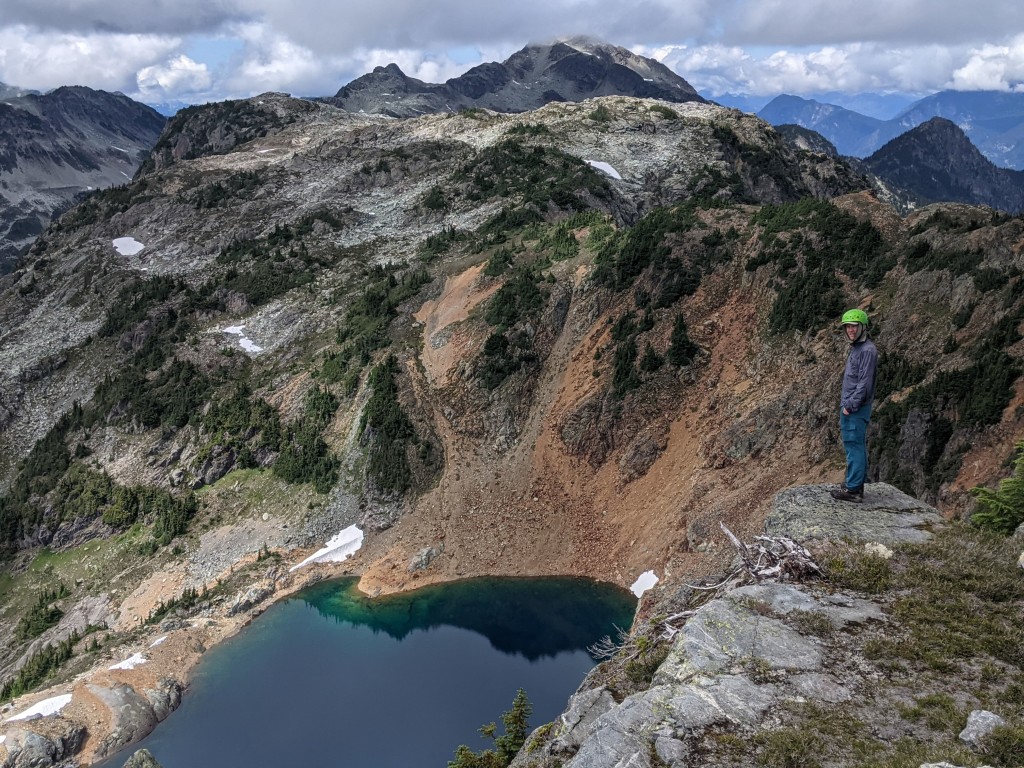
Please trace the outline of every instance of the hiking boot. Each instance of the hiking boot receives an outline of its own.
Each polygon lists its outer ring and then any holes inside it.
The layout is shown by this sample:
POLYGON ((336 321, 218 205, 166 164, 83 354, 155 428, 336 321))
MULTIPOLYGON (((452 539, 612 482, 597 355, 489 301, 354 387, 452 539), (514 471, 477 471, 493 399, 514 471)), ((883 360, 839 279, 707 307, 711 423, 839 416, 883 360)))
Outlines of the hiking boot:
POLYGON ((843 483, 839 488, 831 490, 830 494, 833 498, 838 500, 859 503, 863 503, 863 488, 858 491, 854 491, 848 488, 843 483))

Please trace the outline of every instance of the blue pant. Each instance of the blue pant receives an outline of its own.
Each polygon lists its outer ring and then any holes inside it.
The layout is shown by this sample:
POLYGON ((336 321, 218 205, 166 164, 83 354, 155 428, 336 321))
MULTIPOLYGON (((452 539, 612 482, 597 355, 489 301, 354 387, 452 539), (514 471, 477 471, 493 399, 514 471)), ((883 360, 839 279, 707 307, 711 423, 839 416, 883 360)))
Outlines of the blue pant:
POLYGON ((866 433, 871 414, 871 404, 863 406, 856 412, 845 416, 840 410, 840 423, 841 435, 846 455, 847 465, 845 479, 845 485, 848 490, 858 492, 862 490, 866 478, 867 468, 866 433))

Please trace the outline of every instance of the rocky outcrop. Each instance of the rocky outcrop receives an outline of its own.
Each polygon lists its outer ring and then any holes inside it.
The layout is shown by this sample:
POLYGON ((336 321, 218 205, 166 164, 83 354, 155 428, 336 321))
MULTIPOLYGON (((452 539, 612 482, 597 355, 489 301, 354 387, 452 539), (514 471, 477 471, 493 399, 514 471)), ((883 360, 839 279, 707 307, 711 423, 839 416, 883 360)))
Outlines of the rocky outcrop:
POLYGON ((773 501, 773 509, 766 523, 766 534, 771 535, 785 535, 796 540, 830 538, 834 540, 850 540, 876 542, 887 545, 904 542, 922 542, 930 539, 929 529, 945 523, 936 509, 885 483, 874 483, 865 485, 863 504, 854 505, 832 499, 828 491, 835 486, 820 485, 802 486, 788 489, 777 494, 773 501))
POLYGON ((120 748, 144 738, 163 719, 180 704, 182 687, 178 681, 166 678, 159 681, 157 689, 147 689, 142 695, 129 685, 123 684, 106 687, 90 683, 86 687, 109 711, 111 722, 109 731, 96 748, 96 757, 104 757, 114 753, 120 748))
POLYGON ((123 768, 161 768, 160 764, 147 749, 140 749, 133 754, 125 763, 123 768))
MULTIPOLYGON (((889 622, 882 606, 869 600, 807 584, 767 582, 741 586, 693 611, 673 638, 667 656, 654 675, 650 688, 616 701, 604 685, 582 691, 571 699, 568 708, 545 737, 537 736, 512 764, 516 768, 562 765, 566 768, 681 767, 702 764, 694 750, 705 732, 716 727, 749 732, 760 727, 783 702, 798 700, 825 706, 850 700, 871 683, 856 672, 857 663, 837 638, 889 622), (816 623, 832 628, 827 632, 808 632, 805 627, 816 623)), ((876 485, 866 488, 864 505, 835 506, 825 486, 796 486, 777 495, 766 525, 767 534, 798 539, 822 538, 877 542, 919 541, 930 535, 919 527, 942 521, 934 510, 888 486, 876 485)))
POLYGON ((50 766, 77 766, 77 762, 72 762, 73 757, 81 748, 86 738, 86 730, 84 726, 59 718, 54 718, 47 723, 47 727, 38 731, 25 728, 8 731, 6 738, 0 746, 0 768, 46 768, 50 766))
MULTIPOLYGON (((825 703, 845 700, 851 696, 849 685, 823 666, 827 649, 820 639, 803 635, 787 623, 786 616, 799 612, 821 616, 838 629, 886 619, 880 609, 870 602, 839 595, 814 594, 805 588, 775 583, 741 587, 699 609, 683 626, 649 688, 616 704, 604 687, 577 694, 555 727, 552 740, 545 746, 545 756, 570 756, 565 768, 613 768, 624 765, 654 767, 653 755, 669 766, 691 765, 689 744, 706 729, 719 725, 755 727, 779 702, 797 696, 825 703)), ((513 765, 519 768, 541 764, 542 757, 521 756, 513 765)))

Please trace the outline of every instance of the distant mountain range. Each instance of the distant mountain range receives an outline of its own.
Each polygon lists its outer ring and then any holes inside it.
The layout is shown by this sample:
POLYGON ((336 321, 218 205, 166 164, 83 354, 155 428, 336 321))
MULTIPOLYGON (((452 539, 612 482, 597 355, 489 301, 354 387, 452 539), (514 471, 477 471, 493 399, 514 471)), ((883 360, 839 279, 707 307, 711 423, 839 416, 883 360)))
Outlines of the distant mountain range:
MULTIPOLYGON (((906 104, 909 97, 891 94, 823 94, 839 104, 788 95, 777 96, 759 110, 758 115, 776 126, 786 141, 797 148, 836 157, 865 158, 854 167, 874 180, 876 187, 902 210, 939 200, 979 203, 1014 212, 1024 210, 1020 175, 995 166, 1024 169, 1024 93, 945 91, 906 104), (854 111, 856 105, 872 114, 854 111)), ((187 147, 162 147, 151 153, 167 121, 156 110, 123 96, 81 87, 65 87, 43 94, 0 83, 0 274, 5 273, 54 216, 69 206, 83 191, 116 185, 130 180, 147 156, 157 165, 164 155, 192 151, 187 147)), ((637 55, 624 48, 587 38, 573 37, 550 43, 528 45, 502 62, 485 63, 439 85, 407 76, 396 64, 380 67, 342 87, 334 96, 305 101, 326 103, 352 112, 403 117, 476 108, 515 113, 531 110, 550 102, 577 101, 604 95, 624 95, 679 103, 707 101, 684 79, 657 61, 637 55)), ((251 131, 240 123, 235 134, 215 137, 211 150, 245 141, 251 131)), ((735 97, 733 105, 751 107, 754 97, 735 97)), ((183 105, 158 105, 169 114, 183 105)), ((729 107, 729 98, 715 99, 729 107)), ((222 105, 230 112, 234 101, 222 105)))
POLYGON ((81 87, 61 87, 43 95, 3 85, 2 92, 7 93, 0 105, 0 275, 8 270, 25 246, 30 244, 56 214, 66 209, 81 192, 128 182, 156 141, 166 120, 152 109, 125 96, 81 87))
POLYGON ((656 60, 636 55, 627 49, 583 37, 574 37, 548 44, 528 45, 501 63, 490 62, 474 67, 462 75, 440 84, 428 83, 408 76, 395 64, 375 68, 372 72, 356 79, 323 101, 353 112, 376 113, 403 117, 473 108, 485 108, 501 112, 522 112, 538 108, 549 102, 578 101, 597 96, 624 95, 678 102, 705 101, 687 81, 656 60))
MULTIPOLYGON (((925 95, 920 94, 860 92, 852 94, 835 91, 805 95, 805 98, 855 111, 863 115, 881 120, 888 120, 894 118, 925 95)), ((709 101, 755 114, 765 107, 775 97, 771 95, 734 94, 730 93, 716 95, 706 92, 699 92, 709 101)))
POLYGON ((1024 170, 1024 93, 943 91, 918 100, 891 119, 883 120, 837 105, 791 95, 778 96, 757 112, 758 116, 774 125, 793 124, 814 130, 833 143, 841 154, 856 157, 867 157, 894 138, 934 117, 942 117, 956 123, 987 158, 1000 167, 1024 170))

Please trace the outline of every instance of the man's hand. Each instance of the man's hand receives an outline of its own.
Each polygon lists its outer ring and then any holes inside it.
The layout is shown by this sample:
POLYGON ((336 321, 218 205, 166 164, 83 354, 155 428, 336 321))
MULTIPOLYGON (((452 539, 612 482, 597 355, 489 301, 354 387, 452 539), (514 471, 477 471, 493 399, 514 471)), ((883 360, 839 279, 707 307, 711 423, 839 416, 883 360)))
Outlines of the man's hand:
POLYGON ((849 416, 850 414, 850 410, 849 412, 848 408, 844 407, 842 410, 842 414, 846 416, 849 416))

